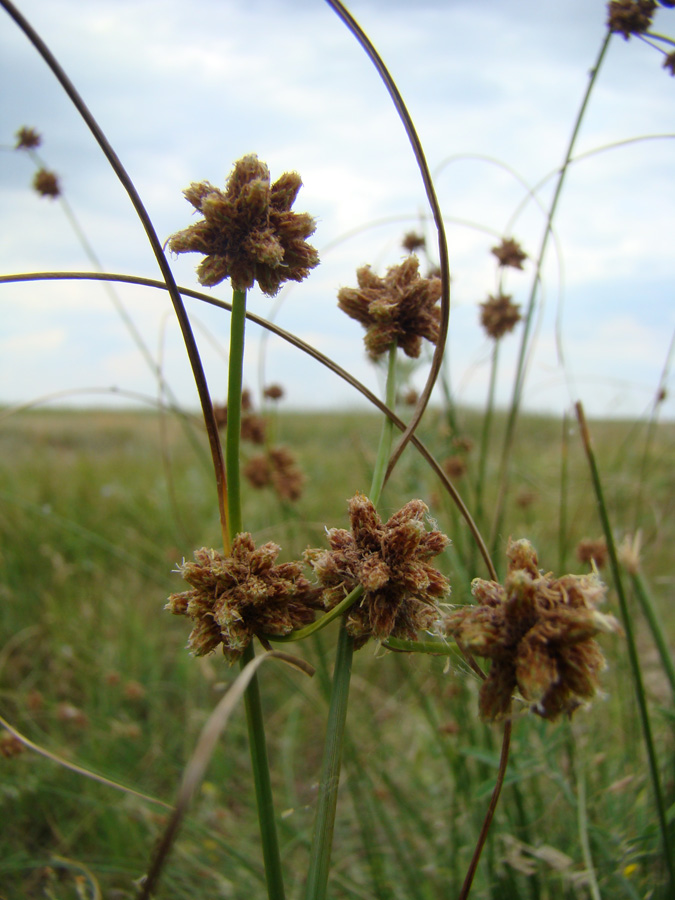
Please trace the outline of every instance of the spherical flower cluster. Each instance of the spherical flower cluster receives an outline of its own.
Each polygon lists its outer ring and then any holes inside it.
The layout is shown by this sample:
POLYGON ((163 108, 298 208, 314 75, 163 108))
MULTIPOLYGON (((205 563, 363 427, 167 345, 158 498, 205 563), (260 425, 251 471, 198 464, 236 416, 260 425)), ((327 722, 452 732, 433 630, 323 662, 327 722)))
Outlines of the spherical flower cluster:
POLYGON ((650 26, 657 5, 655 0, 612 0, 607 5, 608 17, 607 24, 611 32, 621 33, 626 41, 632 35, 636 35, 646 32, 650 26))
POLYGON ((315 230, 315 220, 306 213, 295 213, 290 210, 302 183, 298 173, 285 173, 271 185, 269 170, 253 153, 236 162, 224 192, 207 182, 193 183, 184 192, 185 197, 205 218, 168 238, 169 249, 174 253, 195 252, 206 254, 196 271, 201 285, 214 286, 229 277, 233 288, 243 291, 257 283, 262 292, 273 297, 285 281, 302 281, 319 262, 318 253, 305 241, 315 230))
POLYGON ((14 149, 34 149, 40 146, 42 139, 38 131, 32 127, 22 126, 16 133, 17 142, 14 149))
POLYGON ((313 621, 317 609, 321 608, 319 592, 302 574, 302 564, 298 562, 275 564, 280 548, 276 544, 268 543, 256 548, 250 533, 240 533, 234 538, 230 557, 212 549, 202 548, 194 552, 194 561, 183 562, 177 569, 190 586, 190 590, 170 595, 165 608, 177 615, 185 615, 194 622, 187 644, 194 655, 202 656, 222 645, 224 655, 232 662, 237 660, 256 634, 284 635, 313 621))
POLYGON ((500 244, 491 248, 491 252, 497 257, 499 267, 511 267, 523 270, 523 263, 527 256, 517 241, 511 238, 503 238, 500 244))
POLYGON ((419 273, 418 257, 410 256, 400 265, 390 267, 383 279, 372 272, 368 265, 357 270, 358 288, 341 288, 338 293, 338 307, 367 328, 364 340, 369 355, 375 359, 387 351, 394 342, 410 357, 416 358, 420 355, 423 337, 434 344, 438 341, 441 312, 438 302, 441 296, 441 280, 437 278, 422 278, 419 273))
POLYGON ((294 455, 285 447, 272 447, 266 453, 252 457, 243 468, 243 474, 254 488, 260 489, 271 485, 281 499, 293 502, 301 497, 305 479, 303 474, 297 465, 294 455))
POLYGON ((61 195, 61 190, 58 177, 54 172, 42 168, 36 172, 33 181, 33 188, 42 196, 49 197, 54 199, 61 195))
POLYGON ((500 293, 496 296, 490 295, 487 301, 480 304, 481 312, 481 324, 489 337, 496 341, 513 330, 521 318, 520 305, 512 303, 512 296, 500 293))
POLYGON ((450 590, 448 581, 428 560, 440 554, 449 543, 449 539, 438 530, 427 531, 424 524, 429 510, 421 500, 412 500, 383 524, 372 502, 359 492, 349 503, 351 531, 335 528, 328 531, 329 550, 314 549, 306 551, 305 557, 313 569, 323 590, 323 600, 327 609, 333 608, 360 584, 365 591, 347 613, 347 629, 359 648, 371 637, 379 641, 392 637, 415 640, 418 631, 432 628, 441 615, 437 603, 448 597, 450 590))
POLYGON ((473 654, 491 659, 490 671, 481 688, 479 701, 481 716, 490 722, 510 715, 513 694, 517 689, 534 712, 547 719, 554 719, 564 713, 569 714, 594 696, 599 684, 599 674, 605 666, 604 658, 594 638, 599 632, 617 632, 621 629, 615 618, 596 612, 595 605, 604 598, 606 588, 595 575, 554 577, 539 572, 536 552, 528 540, 510 541, 507 551, 508 570, 504 585, 476 578, 471 588, 478 605, 456 608, 445 619, 446 633, 473 654))

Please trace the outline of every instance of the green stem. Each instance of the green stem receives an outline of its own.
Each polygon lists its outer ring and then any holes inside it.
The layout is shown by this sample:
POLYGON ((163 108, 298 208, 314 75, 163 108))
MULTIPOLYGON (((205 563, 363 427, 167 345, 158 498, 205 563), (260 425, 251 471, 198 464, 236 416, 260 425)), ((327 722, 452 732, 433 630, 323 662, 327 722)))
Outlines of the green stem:
POLYGON ((498 482, 499 490, 494 512, 490 543, 490 547, 494 556, 500 533, 508 483, 507 470, 523 391, 530 332, 533 323, 538 289, 549 238, 552 232, 552 224, 570 163, 573 151, 588 104, 593 89, 611 38, 612 33, 608 30, 602 43, 596 62, 590 72, 589 81, 572 132, 563 164, 559 172, 558 178, 546 221, 538 256, 525 315, 511 401, 502 450, 498 482))
MULTIPOLYGON (((483 502, 486 477, 488 453, 493 419, 496 382, 500 341, 495 339, 491 359, 491 367, 487 403, 483 423, 478 471, 475 493, 475 520, 477 525, 480 529, 483 524, 483 502)), ((475 554, 475 544, 471 552, 471 569, 474 570, 475 554)))
POLYGON ((623 627, 625 632, 629 661, 635 689, 637 703, 653 788, 671 890, 675 889, 675 861, 671 855, 668 825, 664 796, 661 788, 659 772, 639 660, 632 620, 629 613, 626 595, 623 586, 616 548, 605 502, 601 483, 582 404, 578 401, 576 408, 580 431, 589 466, 591 478, 596 498, 599 514, 606 540, 615 588, 619 599, 623 627))
MULTIPOLYGON (((268 894, 269 900, 283 900, 285 894, 276 825, 267 751, 262 707, 258 677, 254 675, 245 693, 245 705, 254 783, 268 894)), ((230 347, 228 381, 227 419, 225 453, 225 465, 228 488, 227 502, 229 541, 243 530, 239 450, 240 446, 242 379, 245 337, 246 305, 246 292, 234 289, 230 329, 230 347)), ((239 663, 242 669, 255 657, 254 648, 251 642, 242 655, 239 663)))
POLYGON ((644 615, 647 621, 659 654, 663 668, 670 683, 671 689, 675 698, 675 666, 673 658, 651 597, 642 577, 638 570, 629 573, 632 585, 644 615))
POLYGON ((318 801, 317 816, 314 831, 305 896, 306 900, 325 900, 327 889, 343 746, 351 673, 354 644, 346 629, 346 618, 342 618, 340 626, 333 679, 318 801))
MULTIPOLYGON (((376 461, 374 469, 370 493, 370 499, 376 507, 379 502, 389 461, 393 435, 393 422, 386 416, 383 423, 376 461)), ((396 401, 396 377, 397 343, 393 342, 389 350, 386 389, 386 404, 390 409, 394 409, 396 401)))
MULTIPOLYGON (((261 700, 258 677, 254 675, 244 695, 251 758, 268 894, 269 900, 284 900, 285 895, 281 862, 276 826, 261 700)), ((240 665, 242 669, 255 657, 253 646, 251 642, 241 656, 240 665)))
POLYGON ((242 530, 240 459, 241 406, 246 313, 246 292, 234 289, 233 296, 231 319, 228 383, 227 417, 225 461, 228 490, 228 520, 231 539, 242 530))
MULTIPOLYGON (((354 645, 353 639, 347 632, 347 618, 344 614, 341 621, 333 675, 333 680, 316 817, 305 896, 307 900, 325 900, 328 882, 343 747, 345 740, 345 731, 354 645)), ((387 416, 383 424, 371 485, 370 498, 374 505, 378 504, 385 481, 391 450, 393 431, 393 424, 387 416)), ((386 404, 391 408, 395 406, 397 347, 395 342, 390 346, 386 390, 386 404)), ((355 590, 341 603, 351 605, 354 601, 355 590)))

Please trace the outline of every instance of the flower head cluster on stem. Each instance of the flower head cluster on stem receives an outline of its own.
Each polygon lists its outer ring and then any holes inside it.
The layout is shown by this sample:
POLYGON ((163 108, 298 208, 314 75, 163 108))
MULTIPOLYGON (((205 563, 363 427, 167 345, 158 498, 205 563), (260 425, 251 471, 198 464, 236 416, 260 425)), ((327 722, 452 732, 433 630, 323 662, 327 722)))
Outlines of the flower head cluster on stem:
POLYGON ((488 336, 494 340, 498 340, 506 334, 511 332, 521 319, 520 305, 512 303, 512 295, 506 295, 500 292, 495 296, 489 295, 488 300, 480 304, 481 312, 481 324, 488 336))
POLYGON ((441 281, 438 277, 426 278, 419 275, 419 262, 416 256, 408 256, 401 265, 390 267, 383 279, 374 274, 368 265, 357 269, 358 288, 341 288, 338 293, 338 307, 366 328, 364 340, 369 355, 374 359, 382 355, 395 341, 409 357, 416 358, 420 355, 423 337, 434 344, 438 342, 441 312, 438 302, 441 296, 441 281))
POLYGON ((240 533, 233 540, 231 553, 228 557, 213 549, 202 548, 194 552, 194 561, 184 561, 177 569, 190 586, 190 590, 170 595, 165 608, 177 615, 185 615, 194 622, 187 645, 194 655, 202 656, 222 645, 224 655, 232 662, 237 660, 255 635, 266 633, 284 635, 313 621, 316 610, 321 608, 320 593, 302 573, 302 564, 298 562, 275 563, 281 547, 271 542, 256 548, 250 533, 240 533))
POLYGON ((621 33, 626 41, 632 35, 639 35, 648 30, 657 7, 655 0, 612 0, 607 5, 608 17, 607 24, 611 32, 621 33))
POLYGON ((391 637, 415 640, 418 631, 432 628, 440 617, 438 603, 448 597, 450 590, 448 579, 427 561, 443 552, 450 540, 438 530, 427 531, 424 524, 429 510, 421 500, 411 500, 384 524, 371 501, 358 492, 349 503, 351 530, 333 528, 326 533, 331 550, 311 549, 305 555, 323 589, 323 600, 327 609, 333 608, 360 585, 365 591, 347 613, 347 629, 358 649, 371 637, 381 642, 391 637))
POLYGON ((489 722, 509 716, 514 690, 518 690, 534 712, 546 719, 555 719, 564 713, 569 714, 594 696, 599 685, 599 673, 605 668, 605 660, 594 637, 601 632, 618 632, 621 628, 614 617, 599 613, 594 606, 605 597, 606 588, 595 575, 566 575, 559 578, 539 572, 536 552, 528 540, 509 541, 507 550, 508 570, 504 584, 475 578, 471 588, 478 605, 456 608, 445 619, 446 634, 472 653, 492 660, 489 674, 481 688, 479 701, 481 716, 489 722))
POLYGON ((185 197, 204 218, 171 236, 168 241, 169 249, 174 253, 197 252, 206 255, 196 270, 201 285, 214 286, 229 277, 233 288, 242 291, 250 289, 256 281, 263 294, 275 296, 285 281, 302 281, 319 262, 317 251, 305 241, 315 231, 315 221, 309 214, 292 212, 291 207, 302 184, 298 173, 285 173, 272 185, 268 168, 254 153, 237 160, 224 192, 206 181, 192 184, 184 192, 185 197))

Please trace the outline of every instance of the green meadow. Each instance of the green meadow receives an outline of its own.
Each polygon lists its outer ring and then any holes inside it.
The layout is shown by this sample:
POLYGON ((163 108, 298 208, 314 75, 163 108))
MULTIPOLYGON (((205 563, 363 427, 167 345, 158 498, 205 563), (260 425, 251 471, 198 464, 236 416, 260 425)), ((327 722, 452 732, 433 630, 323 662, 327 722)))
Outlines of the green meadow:
MULTIPOLYGON (((4 415, 0 430, 0 714, 23 742, 4 729, 0 762, 0 898, 132 898, 164 826, 171 804, 202 727, 237 672, 218 652, 196 660, 185 649, 190 623, 163 610, 167 595, 184 587, 174 568, 196 548, 219 546, 220 526, 208 446, 200 419, 134 412, 48 410, 4 415), (146 797, 92 780, 62 763, 81 767, 146 797)), ((432 899, 458 896, 498 771, 502 729, 480 722, 477 705, 479 680, 459 654, 444 657, 388 652, 370 642, 355 654, 336 823, 330 888, 332 898, 432 899)), ((659 827, 625 638, 617 634, 599 638, 608 663, 601 696, 571 718, 552 723, 517 711, 506 779, 471 896, 477 898, 655 898, 666 877, 659 827)), ((675 535, 675 425, 602 420, 589 424, 616 542, 641 534, 639 585, 623 571, 671 834, 675 796, 675 708, 672 684, 645 612, 646 601, 667 647, 675 641, 672 558, 675 535)), ((358 489, 368 491, 381 422, 374 414, 274 414, 275 442, 292 450, 306 478, 302 497, 291 505, 268 489, 244 491, 244 520, 256 541, 281 544, 284 558, 297 558, 305 548, 325 546, 325 527, 347 527, 347 500, 358 489)), ((266 896, 244 715, 238 707, 220 740, 162 877, 158 898, 261 898, 266 896)), ((507 538, 528 537, 537 548, 542 569, 560 574, 591 571, 575 552, 580 540, 603 535, 577 423, 523 415, 511 454, 510 490, 494 559, 502 575, 507 538)), ((259 674, 287 896, 301 895, 314 817, 336 632, 335 624, 291 648, 317 669, 313 678, 274 662, 259 674)), ((452 604, 470 603, 470 579, 488 576, 465 525, 424 460, 409 446, 384 491, 380 507, 385 515, 415 496, 453 542, 437 562, 452 583, 452 604)), ((443 412, 431 409, 417 432, 440 461, 457 452, 443 412)), ((453 482, 471 509, 477 481, 477 450, 463 450, 466 471, 453 482)), ((497 451, 487 459, 483 491, 485 521, 496 499, 497 451)), ((479 445, 482 419, 478 412, 458 411, 459 434, 479 445)), ((600 570, 609 592, 602 611, 620 616, 611 571, 600 570)), ((492 446, 498 449, 503 422, 497 415, 492 446)))

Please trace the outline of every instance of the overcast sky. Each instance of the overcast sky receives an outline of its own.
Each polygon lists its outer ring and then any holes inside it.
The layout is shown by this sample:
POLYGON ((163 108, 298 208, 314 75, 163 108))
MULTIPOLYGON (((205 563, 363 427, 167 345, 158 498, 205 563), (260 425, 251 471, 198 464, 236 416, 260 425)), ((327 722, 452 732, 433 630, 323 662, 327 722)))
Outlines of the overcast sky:
MULTIPOLYGON (((412 151, 383 84, 355 40, 321 0, 17 0, 20 9, 49 45, 79 89, 134 180, 162 240, 194 220, 181 190, 196 179, 223 185, 235 160, 252 151, 269 164, 273 180, 286 170, 298 170, 304 183, 294 208, 315 215, 322 263, 304 283, 280 294, 278 303, 251 291, 249 307, 313 343, 378 391, 379 376, 364 356, 361 327, 336 309, 336 290, 355 284, 355 269, 368 262, 380 273, 402 259, 402 233, 424 226, 434 258, 435 235, 412 151)), ((497 288, 498 275, 490 249, 507 229, 535 256, 541 241, 544 215, 531 201, 514 220, 528 184, 535 185, 558 168, 605 32, 605 0, 416 0, 353 0, 349 6, 386 61, 416 122, 446 219, 453 283, 448 357, 453 388, 460 402, 483 406, 488 382, 490 347, 478 324, 478 304, 497 288)), ((638 40, 613 37, 578 139, 577 154, 643 135, 671 135, 585 156, 571 167, 547 260, 525 406, 557 414, 579 398, 594 415, 642 415, 652 403, 675 328, 675 80, 662 67, 663 53, 638 40)), ((159 277, 157 265, 123 188, 50 72, 5 12, 0 15, 0 145, 0 271, 5 272, 92 268, 60 204, 37 196, 30 187, 35 168, 27 154, 10 150, 17 128, 32 125, 43 135, 42 158, 59 175, 69 204, 106 270, 159 277)), ((113 388, 156 396, 154 378, 101 285, 32 284, 0 286, 0 403, 22 402, 56 391, 113 388)), ((264 382, 282 382, 291 407, 349 406, 358 399, 343 383, 276 339, 261 343, 259 330, 249 329, 245 381, 257 391, 264 351, 264 382)), ((182 403, 197 406, 190 372, 166 294, 119 286, 118 295, 182 403)), ((189 301, 213 396, 225 397, 228 315, 189 301)), ((508 403, 519 332, 503 339, 498 400, 508 403)), ((534 266, 528 261, 523 272, 508 270, 503 288, 525 304, 534 266)), ((194 254, 170 261, 179 283, 196 288, 194 254)), ((675 35, 675 11, 661 9, 655 19, 655 31, 675 35)), ((105 394, 71 394, 72 403, 102 403, 105 394)), ((675 416, 674 379, 661 414, 675 416)), ((540 191, 541 204, 550 202, 552 179, 540 191)), ((216 287, 213 294, 229 300, 229 284, 216 287)), ((422 385, 427 370, 423 364, 413 378, 422 385)))

